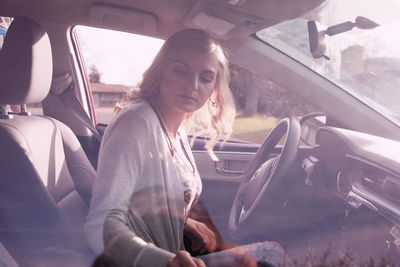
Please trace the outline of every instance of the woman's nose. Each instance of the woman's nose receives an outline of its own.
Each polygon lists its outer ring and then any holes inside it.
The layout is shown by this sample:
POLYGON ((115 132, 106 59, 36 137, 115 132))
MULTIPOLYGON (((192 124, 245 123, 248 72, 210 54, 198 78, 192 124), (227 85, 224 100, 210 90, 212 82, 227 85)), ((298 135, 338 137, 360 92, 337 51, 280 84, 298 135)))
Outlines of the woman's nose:
POLYGON ((189 80, 188 83, 191 90, 198 90, 199 88, 199 79, 198 75, 192 75, 189 80))

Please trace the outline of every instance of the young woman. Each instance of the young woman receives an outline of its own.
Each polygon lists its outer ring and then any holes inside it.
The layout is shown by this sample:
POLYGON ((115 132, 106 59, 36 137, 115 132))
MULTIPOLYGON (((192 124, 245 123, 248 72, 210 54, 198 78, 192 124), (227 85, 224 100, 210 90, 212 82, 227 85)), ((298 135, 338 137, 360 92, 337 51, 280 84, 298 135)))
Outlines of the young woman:
MULTIPOLYGON (((212 157, 215 158, 212 149, 217 140, 230 135, 235 114, 234 101, 228 86, 229 78, 228 61, 220 45, 202 30, 187 29, 174 34, 165 43, 149 68, 144 74, 143 79, 137 90, 130 94, 130 102, 118 114, 107 128, 101 145, 98 166, 98 175, 93 187, 91 204, 85 228, 85 232, 89 242, 96 253, 103 252, 120 265, 137 266, 204 266, 203 262, 184 251, 184 233, 188 238, 191 250, 199 253, 214 252, 217 248, 217 239, 215 234, 204 224, 189 217, 191 210, 199 198, 202 186, 186 135, 188 129, 198 134, 207 135, 211 138, 206 147, 212 157)), ((246 253, 242 253, 239 261, 246 264, 251 262, 246 253)))

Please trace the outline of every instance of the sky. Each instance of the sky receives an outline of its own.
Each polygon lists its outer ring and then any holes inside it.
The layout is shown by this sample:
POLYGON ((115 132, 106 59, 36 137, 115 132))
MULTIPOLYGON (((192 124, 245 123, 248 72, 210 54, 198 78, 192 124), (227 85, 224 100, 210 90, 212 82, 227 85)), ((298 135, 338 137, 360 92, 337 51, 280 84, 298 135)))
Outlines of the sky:
POLYGON ((143 73, 151 63, 164 41, 159 39, 127 33, 82 26, 76 27, 82 52, 84 56, 85 63, 88 69, 93 64, 102 74, 101 78, 103 83, 114 84, 122 84, 130 86, 134 85, 140 81, 143 73), (114 51, 114 53, 107 53, 110 51, 114 51))

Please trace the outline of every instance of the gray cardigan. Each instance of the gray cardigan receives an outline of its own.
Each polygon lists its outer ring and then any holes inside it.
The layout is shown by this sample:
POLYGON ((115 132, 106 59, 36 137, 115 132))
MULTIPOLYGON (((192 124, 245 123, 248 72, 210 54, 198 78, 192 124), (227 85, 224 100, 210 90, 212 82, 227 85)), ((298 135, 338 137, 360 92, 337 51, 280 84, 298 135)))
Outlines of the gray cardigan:
MULTIPOLYGON (((116 118, 108 126, 101 145, 98 166, 98 174, 92 190, 92 196, 90 208, 85 227, 85 233, 90 245, 96 253, 101 253, 104 248, 105 253, 118 259, 119 265, 134 266, 165 266, 167 261, 172 258, 177 251, 183 248, 183 237, 184 225, 191 207, 201 192, 201 181, 197 171, 188 173, 187 168, 182 168, 182 158, 172 156, 166 139, 157 116, 147 100, 139 100, 124 108, 116 118), (103 228, 105 246, 103 248, 103 228)), ((188 153, 194 165, 194 160, 185 134, 181 128, 180 133, 183 138, 183 145, 188 153)))

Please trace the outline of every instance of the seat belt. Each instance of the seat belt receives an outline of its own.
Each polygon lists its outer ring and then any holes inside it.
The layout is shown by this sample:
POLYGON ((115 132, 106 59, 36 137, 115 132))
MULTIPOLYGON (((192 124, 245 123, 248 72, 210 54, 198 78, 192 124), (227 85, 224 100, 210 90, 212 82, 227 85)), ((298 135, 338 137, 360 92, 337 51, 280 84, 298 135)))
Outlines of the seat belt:
POLYGON ((74 82, 69 72, 67 72, 53 77, 52 88, 51 92, 59 97, 65 106, 69 108, 77 119, 79 119, 92 133, 97 140, 101 143, 102 136, 99 133, 93 123, 75 94, 74 89, 74 82))

